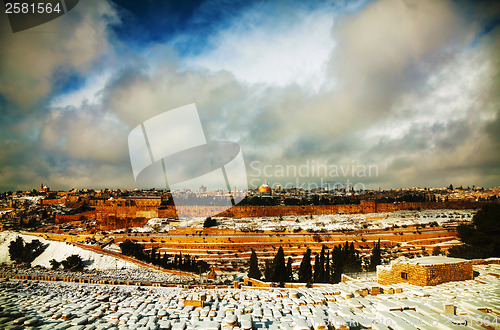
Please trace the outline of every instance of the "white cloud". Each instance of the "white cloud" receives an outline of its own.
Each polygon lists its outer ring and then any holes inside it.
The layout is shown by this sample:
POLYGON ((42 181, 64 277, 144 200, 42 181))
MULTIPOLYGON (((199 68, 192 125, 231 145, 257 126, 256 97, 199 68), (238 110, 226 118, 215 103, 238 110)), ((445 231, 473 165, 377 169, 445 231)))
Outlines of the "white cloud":
MULTIPOLYGON (((446 183, 492 185, 500 179, 491 169, 498 157, 493 141, 485 129, 498 116, 498 40, 498 34, 488 42, 481 42, 472 47, 467 43, 477 27, 464 21, 452 2, 379 0, 341 19, 330 12, 295 10, 271 17, 260 17, 252 9, 210 39, 214 48, 195 57, 181 58, 167 45, 151 45, 138 54, 113 54, 105 25, 85 26, 82 31, 94 32, 90 42, 66 42, 54 46, 59 52, 82 52, 70 61, 48 52, 36 39, 31 46, 12 44, 16 54, 39 49, 48 62, 24 67, 19 64, 0 74, 3 79, 14 73, 26 78, 12 81, 14 88, 0 82, 1 91, 9 99, 26 105, 50 93, 52 75, 63 60, 63 69, 85 72, 88 81, 79 90, 53 98, 50 111, 37 113, 39 121, 32 119, 12 130, 25 137, 29 134, 39 137, 39 145, 13 138, 4 143, 2 178, 5 183, 17 182, 15 163, 37 163, 37 168, 18 167, 24 171, 19 177, 23 183, 50 178, 49 183, 68 188, 72 186, 96 186, 135 187, 127 150, 127 136, 130 128, 159 113, 196 102, 208 140, 228 140, 240 143, 246 160, 258 160, 264 164, 302 164, 308 159, 316 162, 377 164, 381 176, 368 179, 385 187, 412 185, 442 185, 446 183), (100 55, 114 55, 105 71, 88 70, 100 55), (22 84, 27 91, 24 100, 19 88, 22 84)), ((85 24, 92 24, 98 15, 92 8, 82 7, 85 24)), ((11 54, 0 49, 0 65, 14 60, 11 54)), ((84 38, 79 34, 68 33, 78 39, 84 38)), ((62 23, 54 28, 65 29, 62 23)))
POLYGON ((91 161, 98 163, 109 164, 119 164, 124 162, 128 163, 128 152, 126 140, 126 136, 129 130, 128 126, 124 125, 114 114, 102 110, 98 107, 85 104, 78 108, 68 108, 64 109, 58 108, 52 110, 45 119, 40 132, 40 139, 45 150, 56 153, 61 152, 73 159, 91 161))
POLYGON ((333 22, 333 15, 331 11, 318 11, 308 13, 304 12, 289 16, 285 14, 269 17, 260 25, 261 19, 255 18, 258 14, 252 11, 234 21, 232 25, 221 31, 211 39, 214 48, 196 57, 187 60, 188 65, 205 67, 213 71, 224 70, 231 72, 238 79, 244 82, 257 84, 262 83, 282 87, 292 84, 298 84, 307 89, 318 91, 326 81, 326 66, 334 46, 330 33, 333 22))
MULTIPOLYGON (((51 92, 53 81, 59 75, 64 75, 73 71, 85 73, 101 55, 111 51, 108 39, 108 24, 117 20, 115 13, 108 1, 87 0, 81 2, 71 11, 59 18, 36 27, 17 33, 0 33, 0 40, 1 46, 0 53, 0 93, 9 101, 27 109, 51 92)), ((8 20, 5 16, 0 18, 0 30, 9 32, 8 20)))

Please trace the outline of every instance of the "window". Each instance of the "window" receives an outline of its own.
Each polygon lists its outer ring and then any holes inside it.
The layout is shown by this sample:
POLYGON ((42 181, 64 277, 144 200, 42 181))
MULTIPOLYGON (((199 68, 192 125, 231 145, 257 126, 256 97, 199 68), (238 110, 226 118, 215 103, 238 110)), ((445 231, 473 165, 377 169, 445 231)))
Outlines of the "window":
POLYGON ((408 273, 406 272, 401 272, 401 278, 407 280, 408 278, 408 273))

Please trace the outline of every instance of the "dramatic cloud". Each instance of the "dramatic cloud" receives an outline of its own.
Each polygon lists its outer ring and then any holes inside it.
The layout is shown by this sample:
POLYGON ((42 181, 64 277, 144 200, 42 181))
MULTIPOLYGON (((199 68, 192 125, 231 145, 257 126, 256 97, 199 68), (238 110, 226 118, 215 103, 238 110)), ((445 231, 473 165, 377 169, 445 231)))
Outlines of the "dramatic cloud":
POLYGON ((81 160, 90 160, 105 163, 118 165, 128 162, 128 152, 126 141, 122 138, 129 133, 129 128, 121 123, 117 118, 110 113, 106 113, 98 110, 91 106, 84 105, 77 111, 74 109, 67 109, 63 110, 59 109, 52 111, 49 117, 45 121, 40 133, 40 140, 46 150, 51 151, 59 150, 64 152, 70 157, 81 160))
POLYGON ((332 10, 310 12, 285 10, 271 20, 262 12, 255 10, 250 10, 240 20, 235 20, 231 26, 215 35, 211 41, 215 48, 192 59, 188 63, 205 67, 215 71, 220 70, 227 70, 234 74, 239 80, 249 83, 260 83, 277 85, 282 87, 292 84, 298 84, 307 90, 318 90, 325 81, 326 63, 333 49, 334 42, 329 33, 333 20, 332 10))
POLYGON ((195 102, 208 140, 228 140, 240 143, 246 162, 251 185, 264 181, 285 183, 330 181, 360 183, 369 188, 413 186, 482 185, 500 185, 500 98, 499 94, 500 28, 496 25, 500 12, 497 6, 446 1, 380 0, 366 3, 354 2, 292 6, 251 4, 235 8, 217 22, 210 20, 215 10, 211 1, 189 11, 188 20, 179 30, 166 30, 164 38, 142 39, 127 26, 120 25, 120 17, 124 12, 106 2, 80 4, 67 15, 35 30, 0 36, 4 46, 0 52, 0 101, 2 124, 0 151, 0 189, 30 188, 42 181, 61 189, 76 187, 135 187, 128 156, 127 135, 133 127, 159 113, 195 102), (335 177, 311 172, 299 179, 292 173, 264 175, 261 169, 266 166, 300 166, 306 164, 310 167, 322 165, 376 167, 377 171, 365 176, 350 172, 335 177), (120 33, 112 33, 117 25, 120 33))
MULTIPOLYGON (((37 27, 13 34, 6 32, 0 33, 0 43, 2 47, 0 54, 0 92, 7 101, 30 109, 43 98, 52 92, 54 85, 59 80, 64 80, 67 75, 75 73, 84 75, 99 57, 111 51, 107 36, 107 25, 112 22, 117 22, 117 18, 110 4, 106 1, 91 1, 81 1, 78 8, 59 18, 37 27)), ((6 15, 2 11, 0 19, 0 30, 5 31, 11 31, 6 15)))

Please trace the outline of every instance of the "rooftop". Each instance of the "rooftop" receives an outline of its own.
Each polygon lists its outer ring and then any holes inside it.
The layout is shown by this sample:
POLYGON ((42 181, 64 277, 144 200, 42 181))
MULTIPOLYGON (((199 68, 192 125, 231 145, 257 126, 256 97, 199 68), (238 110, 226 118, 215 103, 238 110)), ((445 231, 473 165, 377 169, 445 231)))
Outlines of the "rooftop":
POLYGON ((408 263, 425 265, 446 264, 463 262, 467 262, 469 260, 460 258, 455 258, 443 256, 426 256, 428 257, 423 257, 412 259, 405 260, 404 262, 408 263))

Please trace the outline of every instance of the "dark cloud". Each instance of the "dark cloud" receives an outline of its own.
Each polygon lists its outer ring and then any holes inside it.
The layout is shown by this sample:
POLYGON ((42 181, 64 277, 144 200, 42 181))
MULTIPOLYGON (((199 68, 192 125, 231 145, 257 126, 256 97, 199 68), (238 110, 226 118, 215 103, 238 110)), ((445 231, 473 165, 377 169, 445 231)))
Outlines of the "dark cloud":
MULTIPOLYGON (((116 54, 114 49, 127 49, 127 45, 110 35, 109 26, 117 16, 112 6, 100 4, 96 10, 83 5, 80 12, 81 30, 72 28, 66 32, 72 37, 53 45, 28 34, 18 40, 7 40, 13 52, 0 51, 0 79, 0 102, 2 121, 0 152, 0 190, 33 188, 41 181, 62 190, 74 187, 135 187, 128 154, 127 135, 132 128, 157 114, 191 103, 196 103, 208 141, 227 140, 240 143, 248 167, 255 160, 261 164, 300 165, 308 161, 333 165, 376 165, 377 175, 357 178, 370 187, 439 186, 452 184, 492 186, 500 184, 500 158, 499 33, 489 5, 470 6, 460 2, 379 0, 335 18, 331 27, 332 46, 315 88, 310 88, 301 77, 257 83, 242 79, 241 72, 251 72, 255 65, 261 71, 273 63, 287 62, 275 41, 283 41, 283 33, 274 38, 271 27, 291 26, 285 15, 270 17, 261 12, 259 19, 268 23, 255 26, 247 40, 244 31, 236 38, 230 33, 232 26, 238 26, 238 15, 226 22, 214 39, 220 41, 224 35, 242 45, 238 50, 262 55, 269 63, 245 62, 240 72, 193 65, 169 44, 148 44, 142 49, 116 54), (98 70, 109 70, 109 77, 92 100, 74 102, 69 105, 54 105, 53 75, 56 71, 65 76, 77 73, 89 80, 98 70), (44 62, 21 65, 18 59, 31 59, 29 53, 39 50, 44 62), (81 34, 89 32, 93 37, 87 40, 81 34), (102 15, 108 15, 112 20, 102 20, 102 15), (23 114, 11 115, 16 108, 23 114), (259 35, 265 42, 255 43, 259 35)), ((306 13, 302 7, 301 12, 289 18, 314 22, 315 18, 327 23, 324 14, 316 10, 306 13)), ((298 41, 284 45, 287 50, 309 35, 300 29, 292 29, 285 35, 298 41)), ((218 57, 228 45, 213 44, 222 48, 209 54, 209 61, 231 61, 226 57, 218 57)), ((61 21, 51 27, 62 34, 67 23, 61 21)), ((291 176, 279 179, 285 182, 295 182, 291 176)), ((241 69, 241 63, 226 67, 241 69)), ((301 182, 318 178, 301 178, 301 182)))

